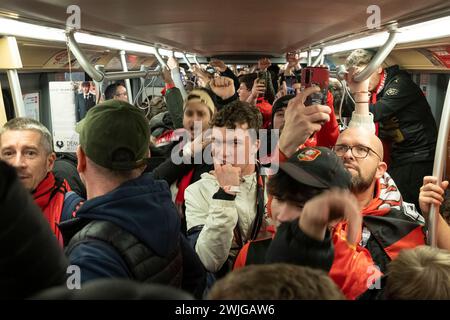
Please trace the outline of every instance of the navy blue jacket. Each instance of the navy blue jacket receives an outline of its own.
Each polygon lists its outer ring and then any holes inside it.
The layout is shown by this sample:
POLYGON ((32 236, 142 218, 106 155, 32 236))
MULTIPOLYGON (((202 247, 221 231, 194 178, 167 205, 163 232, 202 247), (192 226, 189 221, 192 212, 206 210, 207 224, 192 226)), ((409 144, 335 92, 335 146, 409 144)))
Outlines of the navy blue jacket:
MULTIPOLYGON (((126 182, 114 190, 105 195, 87 200, 77 212, 76 217, 82 220, 105 220, 111 222, 132 234, 148 248, 160 257, 166 257, 180 244, 183 257, 183 283, 193 281, 184 288, 192 292, 191 288, 197 286, 198 282, 204 281, 205 273, 199 258, 180 233, 180 218, 174 205, 166 182, 161 180, 154 180, 151 174, 145 174, 140 177, 126 182)), ((81 281, 85 282, 93 279, 109 277, 129 278, 129 269, 118 252, 106 242, 94 240, 78 243, 69 254, 70 264, 79 266, 81 270, 81 281)))

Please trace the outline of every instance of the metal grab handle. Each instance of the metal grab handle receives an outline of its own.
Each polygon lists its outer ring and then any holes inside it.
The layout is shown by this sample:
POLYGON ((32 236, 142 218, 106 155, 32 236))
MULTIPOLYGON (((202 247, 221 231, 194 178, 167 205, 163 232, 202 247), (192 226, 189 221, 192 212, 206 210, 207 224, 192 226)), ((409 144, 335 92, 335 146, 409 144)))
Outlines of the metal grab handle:
POLYGON ((307 66, 311 66, 312 60, 312 55, 311 50, 308 50, 307 53, 307 66))
POLYGON ((397 43, 396 39, 396 35, 398 32, 397 27, 397 23, 390 25, 389 28, 389 36, 387 40, 383 46, 378 50, 376 54, 371 60, 369 64, 360 72, 354 76, 354 81, 361 82, 367 80, 376 70, 383 62, 390 53, 397 43))
POLYGON ((199 68, 201 68, 201 67, 200 63, 199 63, 196 55, 194 55, 194 61, 199 68))
POLYGON ((182 55, 185 62, 188 66, 190 71, 191 69, 192 71, 192 66, 185 53, 183 51, 182 55))
POLYGON ((157 59, 160 65, 166 68, 168 68, 166 63, 162 57, 159 52, 159 49, 157 48, 155 48, 155 56, 157 59))
MULTIPOLYGON (((126 87, 128 96, 128 102, 131 104, 133 104, 133 98, 132 93, 130 80, 126 78, 125 83, 126 87)), ((126 52, 123 50, 120 51, 120 56, 122 67, 124 72, 128 72, 128 70, 126 58, 126 52)))
POLYGON ((94 66, 89 63, 89 62, 81 50, 78 44, 75 39, 74 34, 74 30, 66 31, 67 42, 71 52, 72 52, 75 57, 83 70, 91 77, 94 81, 101 82, 105 80, 105 74, 98 70, 96 70, 94 66))
POLYGON ((324 56, 324 48, 321 48, 319 54, 316 58, 312 64, 313 67, 317 66, 322 60, 322 59, 324 56))
MULTIPOLYGON (((447 148, 448 138, 450 131, 450 81, 449 81, 441 118, 438 137, 436 147, 433 170, 433 176, 437 177, 437 183, 440 187, 444 170, 444 166, 446 162, 447 148)), ((437 227, 439 210, 439 206, 432 204, 428 219, 428 244, 433 247, 437 247, 437 233, 436 235, 437 227)))
POLYGON ((144 71, 110 72, 106 73, 100 70, 98 70, 92 65, 91 65, 75 40, 73 30, 69 30, 71 31, 66 31, 67 42, 70 49, 73 54, 77 60, 81 67, 93 80, 97 82, 102 82, 108 80, 110 81, 127 79, 153 76, 161 74, 157 71, 144 71))

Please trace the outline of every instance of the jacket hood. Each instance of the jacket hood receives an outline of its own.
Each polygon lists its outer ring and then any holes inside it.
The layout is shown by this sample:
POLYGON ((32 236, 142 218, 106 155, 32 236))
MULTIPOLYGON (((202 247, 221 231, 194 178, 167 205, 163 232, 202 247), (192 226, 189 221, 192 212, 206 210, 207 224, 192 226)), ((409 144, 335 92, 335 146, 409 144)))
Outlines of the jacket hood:
POLYGON ((152 174, 147 173, 138 178, 126 182, 114 190, 105 195, 91 199, 85 202, 77 213, 77 217, 81 218, 110 221, 131 233, 137 238, 154 251, 157 255, 166 256, 178 243, 180 228, 180 219, 176 209, 171 199, 171 195, 166 182, 161 180, 154 180, 152 174))

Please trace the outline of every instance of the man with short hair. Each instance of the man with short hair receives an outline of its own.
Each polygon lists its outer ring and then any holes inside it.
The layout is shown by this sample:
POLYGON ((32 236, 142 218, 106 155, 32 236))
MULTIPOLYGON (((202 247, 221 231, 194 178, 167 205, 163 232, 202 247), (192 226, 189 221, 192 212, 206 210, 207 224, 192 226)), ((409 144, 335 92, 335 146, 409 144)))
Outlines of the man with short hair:
POLYGON ((47 128, 36 120, 25 118, 16 118, 7 122, 0 131, 0 158, 11 165, 17 170, 19 178, 27 190, 31 192, 37 204, 41 209, 49 223, 52 230, 61 244, 62 238, 58 228, 63 207, 65 194, 70 188, 66 180, 62 179, 56 178, 52 171, 55 162, 56 156, 53 150, 52 137, 47 128))
POLYGON ((84 118, 88 110, 89 111, 96 103, 96 97, 91 92, 90 94, 90 89, 91 85, 89 81, 84 81, 81 85, 82 89, 82 93, 77 94, 76 97, 75 101, 76 107, 76 122, 78 122, 84 118))
POLYGON ((60 225, 67 245, 66 251, 71 263, 80 267, 82 282, 100 278, 129 278, 141 282, 150 282, 182 287, 200 297, 203 290, 204 271, 198 258, 180 233, 180 221, 166 181, 154 180, 151 174, 143 174, 149 155, 149 130, 147 121, 138 108, 119 100, 107 100, 89 111, 84 120, 78 124, 77 131, 80 135, 80 142, 77 152, 79 174, 86 186, 87 200, 76 213, 76 217, 60 225))
POLYGON ((123 82, 116 82, 118 83, 109 84, 105 90, 105 100, 115 99, 116 100, 120 100, 126 102, 128 102, 128 95, 127 90, 123 82))
POLYGON ((255 239, 263 228, 265 223, 264 196, 264 183, 256 164, 256 156, 259 146, 259 141, 256 135, 262 121, 258 109, 244 102, 236 101, 216 113, 212 121, 212 150, 215 170, 211 173, 204 173, 201 179, 187 188, 185 192, 186 214, 188 235, 195 244, 195 249, 206 269, 219 276, 230 270, 235 257, 239 249, 250 239, 255 239))
POLYGON ((267 88, 265 83, 260 83, 258 77, 259 76, 255 73, 244 75, 239 77, 239 81, 240 85, 237 91, 240 100, 244 101, 256 106, 262 114, 263 118, 263 124, 262 128, 269 128, 272 112, 272 106, 265 97, 267 88))

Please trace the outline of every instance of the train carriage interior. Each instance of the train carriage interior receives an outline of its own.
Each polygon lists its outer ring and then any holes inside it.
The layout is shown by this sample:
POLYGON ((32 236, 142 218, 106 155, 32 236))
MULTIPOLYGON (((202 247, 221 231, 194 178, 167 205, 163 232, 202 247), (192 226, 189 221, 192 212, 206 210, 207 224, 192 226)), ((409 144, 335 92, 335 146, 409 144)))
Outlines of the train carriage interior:
MULTIPOLYGON (((301 175, 311 175, 307 172, 294 174, 280 165, 286 178, 260 180, 259 168, 265 166, 261 152, 257 156, 255 192, 256 216, 253 221, 238 210, 244 210, 236 205, 236 226, 224 233, 231 237, 212 235, 214 230, 224 228, 230 221, 217 215, 214 219, 214 201, 223 201, 220 210, 227 212, 230 201, 237 201, 247 194, 242 190, 247 180, 241 174, 249 170, 248 164, 239 166, 240 187, 223 185, 218 175, 231 177, 234 167, 225 161, 209 165, 214 171, 202 171, 199 164, 185 169, 167 163, 177 130, 185 129, 190 99, 199 99, 209 119, 202 120, 213 128, 227 126, 217 114, 234 119, 226 110, 244 101, 257 110, 262 124, 258 129, 280 130, 281 137, 268 148, 267 163, 277 154, 293 167, 326 155, 325 146, 333 150, 331 157, 344 159, 344 166, 350 172, 349 191, 361 193, 363 182, 357 185, 355 175, 362 179, 369 174, 383 172, 372 181, 370 197, 378 199, 359 206, 364 218, 355 248, 361 246, 354 259, 360 259, 362 250, 376 263, 384 261, 371 275, 381 277, 382 293, 369 294, 357 287, 366 280, 358 272, 337 265, 346 255, 335 255, 335 260, 318 268, 330 272, 319 275, 310 270, 294 270, 287 263, 277 266, 286 273, 308 274, 309 279, 325 283, 331 278, 338 289, 337 296, 301 296, 292 299, 378 299, 383 295, 400 300, 402 291, 383 279, 402 277, 394 272, 399 265, 389 266, 387 261, 409 258, 399 250, 415 241, 443 252, 433 253, 446 256, 445 274, 450 275, 450 226, 442 227, 440 217, 450 223, 450 200, 445 181, 450 179, 450 3, 446 0, 199 1, 164 0, 88 1, 87 0, 2 0, 0 3, 0 160, 5 160, 9 151, 2 151, 2 135, 8 135, 8 123, 18 118, 32 118, 48 129, 53 139, 53 149, 59 154, 70 153, 77 160, 79 178, 87 202, 96 200, 92 171, 88 171, 91 159, 81 140, 83 130, 88 130, 77 123, 94 112, 97 106, 124 94, 126 102, 146 115, 152 161, 145 171, 152 171, 156 181, 167 180, 172 201, 169 208, 180 215, 176 215, 184 237, 194 244, 190 250, 207 274, 204 286, 210 288, 210 273, 217 278, 230 261, 234 271, 217 281, 209 299, 251 299, 251 293, 258 299, 268 300, 249 291, 249 296, 230 293, 239 287, 240 279, 257 282, 258 267, 247 272, 236 265, 242 263, 240 250, 232 254, 234 246, 245 249, 246 260, 250 259, 251 244, 258 241, 267 220, 275 225, 271 235, 281 233, 282 217, 278 225, 271 211, 266 208, 275 204, 286 204, 278 209, 281 215, 298 195, 285 185, 308 184, 298 180, 301 175), (320 124, 318 129, 305 134, 305 140, 290 137, 297 148, 287 153, 282 138, 288 139, 286 128, 308 130, 301 127, 305 122, 296 122, 309 111, 294 114, 290 107, 295 101, 303 106, 310 102, 303 94, 309 89, 309 70, 327 70, 326 90, 321 105, 327 104, 332 110, 324 122, 317 121, 306 127, 320 124), (414 86, 429 106, 426 116, 418 109, 396 111, 396 104, 413 96, 401 90, 407 90, 401 77, 392 81, 392 67, 397 66, 408 74, 414 86), (357 123, 352 116, 363 110, 364 116, 371 115, 370 130, 378 142, 370 146, 348 140, 357 123), (438 180, 421 180, 415 183, 422 188, 412 195, 402 190, 417 185, 398 183, 400 193, 388 193, 398 186, 392 182, 423 173, 438 180), (400 220, 398 211, 413 219, 397 229, 376 229, 384 227, 377 217, 400 220), (179 126, 170 109, 168 92, 179 87, 179 126), (358 48, 372 55, 362 66, 350 66, 348 58, 358 48), (170 132, 154 126, 157 120, 168 128, 166 117, 157 117, 162 104, 171 117, 170 132), (359 162, 373 157, 384 164, 373 170, 359 162), (335 134, 321 132, 327 121, 336 121, 335 134), (221 260, 212 252, 228 245, 229 256, 221 260), (178 82, 173 79, 168 84, 166 70, 178 69, 178 82), (278 129, 275 124, 278 111, 283 110, 283 124, 278 129), (220 86, 233 87, 231 95, 221 95, 220 86), (420 242, 414 223, 424 228, 420 242), (264 80, 264 93, 252 91, 264 80), (439 191, 427 189, 431 183, 440 183, 439 191), (447 203, 447 217, 438 206, 447 203), (380 248, 377 256, 371 251, 376 244, 380 248), (236 100, 228 106, 221 105, 233 97, 236 100), (377 72, 377 83, 371 88, 373 76, 377 72), (362 89, 361 83, 369 83, 369 89, 362 89), (267 92, 272 87, 273 95, 267 99, 267 92), (413 210, 402 203, 411 201, 413 210), (84 115, 77 103, 84 103, 84 115), (216 194, 208 189, 220 187, 216 194), (335 104, 329 105, 327 93, 335 104), (117 93, 120 85, 126 93, 117 93), (242 99, 241 90, 249 91, 242 99), (282 100, 289 92, 294 96, 282 100), (379 103, 385 111, 375 109, 379 103), (249 86, 246 77, 253 76, 249 86), (108 97, 108 89, 116 90, 108 97), (84 94, 84 102, 76 100, 84 94), (287 119, 288 109, 293 119, 287 119), (211 186, 208 178, 217 182, 211 186), (352 101, 352 108, 345 108, 352 101)), ((93 297, 110 299, 130 298, 124 292, 135 291, 135 299, 184 299, 189 296, 200 299, 208 292, 180 284, 187 295, 180 291, 171 292, 168 288, 133 288, 124 282, 123 291, 116 290, 122 284, 99 283, 98 289, 104 295, 96 296, 96 287, 87 285, 86 294, 50 291, 39 297, 44 298, 82 299, 93 297)), ((227 129, 252 129, 248 120, 249 112, 236 109, 234 117, 241 117, 227 129)), ((141 236, 145 223, 129 232, 134 240, 152 247, 153 236, 141 236)), ((164 242, 169 246, 170 226, 156 241, 158 249, 149 249, 152 255, 160 256, 164 242)), ((143 283, 155 276, 150 274, 155 267, 147 265, 149 272, 130 269, 134 278, 143 283)), ((323 177, 309 185, 321 192, 337 183, 323 177)), ((339 237, 350 241, 352 231, 344 228, 345 236, 337 235, 336 225, 328 225, 327 235, 333 234, 333 242, 339 237)), ((51 227, 60 244, 67 248, 65 231, 59 231, 59 222, 51 227)), ((427 290, 411 298, 450 299, 450 296, 429 294, 427 290)), ((39 292, 23 289, 12 297, 27 298, 39 292)), ((259 276, 270 273, 270 263, 259 269, 259 276)), ((78 209, 82 215, 84 199, 71 213, 74 218, 78 209)), ((268 252, 277 258, 273 239, 268 252)), ((123 259, 124 249, 110 259, 123 259)), ((280 278, 280 286, 296 285, 280 278)), ((307 212, 308 201, 296 207, 307 212)), ((73 251, 81 255, 81 248, 68 245, 73 251)), ((95 268, 80 277, 93 277, 95 268)), ((34 194, 41 184, 29 189, 34 194)), ((357 221, 346 215, 343 221, 357 221)), ((339 243, 334 242, 336 252, 340 252, 339 243)), ((8 293, 0 293, 0 298, 8 298, 8 293)), ((47 219, 54 219, 41 208, 47 219)), ((188 154, 184 146, 181 155, 188 154)), ((142 209, 136 205, 136 215, 142 209)), ((128 224, 134 226, 140 218, 128 224)), ((193 126, 188 128, 195 137, 193 126)), ((366 135, 358 132, 358 139, 366 135)))

